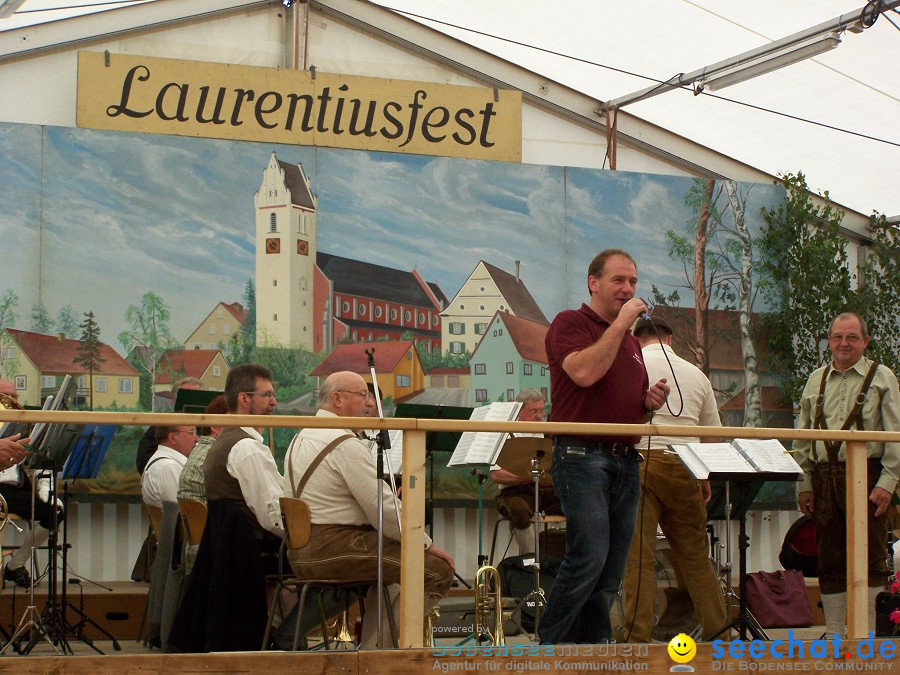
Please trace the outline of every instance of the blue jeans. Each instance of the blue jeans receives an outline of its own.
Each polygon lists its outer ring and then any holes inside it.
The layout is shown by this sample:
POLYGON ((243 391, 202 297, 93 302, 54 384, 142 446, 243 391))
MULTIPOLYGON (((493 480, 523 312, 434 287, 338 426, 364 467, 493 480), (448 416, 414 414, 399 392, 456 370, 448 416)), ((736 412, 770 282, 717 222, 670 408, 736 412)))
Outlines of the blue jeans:
POLYGON ((615 457, 602 451, 564 445, 555 446, 551 471, 554 486, 560 499, 566 522, 567 550, 550 593, 546 610, 540 617, 539 635, 541 643, 602 643, 612 639, 610 609, 624 577, 640 493, 638 461, 628 457, 615 457))

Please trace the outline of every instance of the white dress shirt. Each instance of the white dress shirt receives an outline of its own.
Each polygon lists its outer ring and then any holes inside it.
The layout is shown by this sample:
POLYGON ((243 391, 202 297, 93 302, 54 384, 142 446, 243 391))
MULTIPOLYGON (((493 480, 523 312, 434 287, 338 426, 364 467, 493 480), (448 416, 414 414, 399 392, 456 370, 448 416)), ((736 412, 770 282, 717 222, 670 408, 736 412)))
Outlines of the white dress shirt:
POLYGON ((241 427, 251 438, 243 439, 234 444, 230 452, 226 464, 226 468, 229 474, 238 481, 247 504, 261 526, 279 537, 283 536, 283 530, 279 500, 283 493, 283 479, 278 470, 271 451, 263 442, 263 438, 255 428, 241 427))
POLYGON ((156 451, 149 459, 141 480, 142 492, 143 503, 162 509, 162 502, 177 502, 177 491, 181 471, 187 459, 185 455, 167 446, 159 445, 156 451))

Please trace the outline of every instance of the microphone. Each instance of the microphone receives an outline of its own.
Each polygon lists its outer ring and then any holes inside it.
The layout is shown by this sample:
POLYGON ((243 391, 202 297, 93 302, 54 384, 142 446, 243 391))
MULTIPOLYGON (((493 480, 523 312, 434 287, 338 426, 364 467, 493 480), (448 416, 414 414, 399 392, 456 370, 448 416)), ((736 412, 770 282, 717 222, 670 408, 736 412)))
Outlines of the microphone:
POLYGON ((643 298, 639 298, 648 308, 648 310, 641 313, 640 315, 640 319, 650 322, 652 321, 649 312, 652 308, 643 298))

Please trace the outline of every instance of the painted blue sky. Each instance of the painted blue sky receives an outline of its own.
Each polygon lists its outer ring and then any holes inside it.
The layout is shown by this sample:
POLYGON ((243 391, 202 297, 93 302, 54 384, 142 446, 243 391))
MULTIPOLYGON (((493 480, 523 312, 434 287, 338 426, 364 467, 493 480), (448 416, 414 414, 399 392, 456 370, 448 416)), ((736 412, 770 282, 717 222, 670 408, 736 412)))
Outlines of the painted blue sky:
MULTIPOLYGON (((318 250, 406 270, 415 267, 426 280, 438 282, 451 299, 480 259, 511 272, 520 259, 522 277, 547 317, 586 300, 585 277, 590 257, 606 246, 628 249, 639 262, 639 294, 649 295, 651 282, 669 291, 682 280, 682 270, 667 255, 665 231, 683 229, 694 217, 682 200, 692 180, 679 177, 356 151, 9 124, 0 124, 0 195, 0 236, 6 251, 15 250, 15 263, 0 267, 0 294, 11 288, 20 298, 16 328, 29 329, 31 306, 40 298, 53 317, 61 306, 69 303, 80 314, 91 309, 98 316, 103 340, 122 350, 115 337, 125 326, 124 311, 150 289, 160 295, 172 310, 172 335, 183 341, 218 301, 239 301, 246 281, 254 275, 253 198, 272 151, 284 162, 302 164, 318 197, 318 250)), ((759 207, 780 203, 784 192, 775 186, 754 185, 747 211, 752 230, 760 227, 759 207)))

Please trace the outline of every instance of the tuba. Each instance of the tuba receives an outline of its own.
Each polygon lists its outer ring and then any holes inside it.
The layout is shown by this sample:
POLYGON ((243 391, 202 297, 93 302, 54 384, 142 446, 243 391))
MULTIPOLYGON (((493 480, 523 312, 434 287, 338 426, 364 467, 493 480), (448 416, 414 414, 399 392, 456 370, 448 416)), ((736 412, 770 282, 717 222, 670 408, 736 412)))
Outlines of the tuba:
POLYGON ((484 565, 475 574, 475 624, 474 631, 476 638, 476 646, 485 642, 495 646, 505 645, 503 626, 502 597, 500 579, 498 571, 495 567, 484 565))

